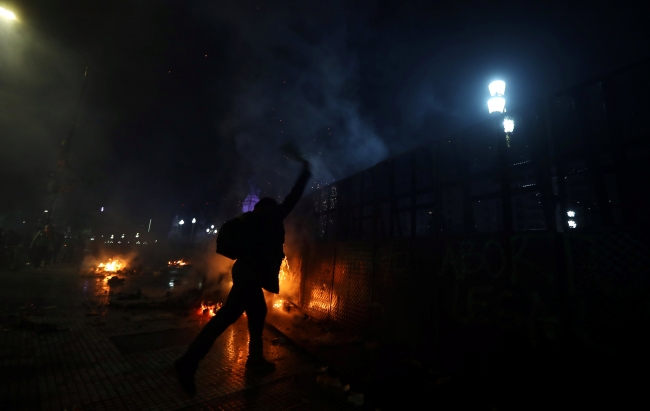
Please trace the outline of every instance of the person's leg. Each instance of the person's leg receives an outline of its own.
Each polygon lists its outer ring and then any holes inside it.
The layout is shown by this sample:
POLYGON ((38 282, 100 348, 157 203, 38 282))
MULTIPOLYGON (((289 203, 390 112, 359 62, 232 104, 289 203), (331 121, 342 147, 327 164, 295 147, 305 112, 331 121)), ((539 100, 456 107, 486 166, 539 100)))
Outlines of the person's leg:
POLYGON ((247 296, 248 296, 247 304, 245 309, 248 321, 249 337, 249 358, 263 358, 263 346, 262 337, 267 311, 266 303, 263 292, 261 288, 253 289, 247 296))
POLYGON ((247 295, 246 287, 234 284, 223 306, 218 310, 216 314, 204 327, 199 334, 189 346, 187 351, 184 356, 190 358, 197 363, 207 355, 215 340, 232 324, 241 316, 246 307, 247 295))
POLYGON ((249 355, 246 364, 247 369, 255 372, 262 373, 272 372, 275 368, 275 363, 265 360, 263 352, 263 341, 262 337, 267 311, 266 303, 262 289, 258 287, 248 294, 249 298, 247 302, 246 311, 248 320, 249 338, 249 355))
POLYGON ((185 354, 173 364, 175 368, 182 386, 187 392, 194 393, 196 389, 194 382, 194 375, 199 363, 207 354, 217 338, 232 324, 238 319, 245 310, 247 298, 247 287, 242 285, 234 284, 223 306, 218 310, 216 314, 204 327, 199 334, 189 346, 185 354))

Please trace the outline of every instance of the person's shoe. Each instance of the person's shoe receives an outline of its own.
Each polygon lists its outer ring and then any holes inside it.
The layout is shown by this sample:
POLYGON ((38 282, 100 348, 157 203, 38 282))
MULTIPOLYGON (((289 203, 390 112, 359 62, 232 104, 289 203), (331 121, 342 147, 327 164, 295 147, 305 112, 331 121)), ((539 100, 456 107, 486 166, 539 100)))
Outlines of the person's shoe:
POLYGON ((194 375, 197 368, 189 365, 181 358, 174 362, 174 367, 176 371, 179 381, 183 389, 188 393, 192 395, 196 394, 196 387, 194 379, 194 375))
POLYGON ((270 373, 274 371, 276 367, 275 363, 267 360, 263 357, 249 357, 245 364, 246 370, 258 373, 265 374, 270 373))

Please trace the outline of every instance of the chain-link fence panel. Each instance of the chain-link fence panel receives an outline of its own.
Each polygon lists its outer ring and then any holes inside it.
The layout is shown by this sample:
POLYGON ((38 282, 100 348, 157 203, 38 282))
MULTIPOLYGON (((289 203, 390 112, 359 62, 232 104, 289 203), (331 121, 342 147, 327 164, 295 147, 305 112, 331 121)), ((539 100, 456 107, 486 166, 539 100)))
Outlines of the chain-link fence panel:
POLYGON ((413 340, 413 331, 414 325, 410 322, 413 309, 411 290, 416 286, 412 275, 413 267, 411 256, 411 240, 394 240, 387 242, 381 242, 376 245, 374 274, 372 278, 372 336, 382 342, 408 342, 413 340))
POLYGON ((306 259, 305 270, 303 274, 302 309, 307 313, 314 318, 324 320, 329 319, 332 300, 332 290, 336 249, 336 243, 316 243, 311 245, 306 259))
POLYGON ((650 341, 645 325, 650 323, 650 279, 647 275, 650 271, 650 239, 647 234, 617 233, 584 234, 572 235, 568 238, 578 300, 577 316, 578 330, 582 339, 594 348, 612 353, 623 354, 628 350, 637 349, 647 350, 647 345, 650 341))
POLYGON ((336 251, 331 311, 331 318, 333 322, 340 324, 351 329, 363 330, 369 326, 370 306, 370 280, 373 268, 372 255, 372 242, 339 242, 336 251))

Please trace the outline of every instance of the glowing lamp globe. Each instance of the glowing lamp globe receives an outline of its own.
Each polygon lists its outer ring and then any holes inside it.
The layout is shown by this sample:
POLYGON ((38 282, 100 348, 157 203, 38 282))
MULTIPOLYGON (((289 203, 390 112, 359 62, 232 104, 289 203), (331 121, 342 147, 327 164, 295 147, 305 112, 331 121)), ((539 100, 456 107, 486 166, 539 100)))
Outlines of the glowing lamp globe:
POLYGON ((488 107, 489 113, 495 113, 493 112, 503 113, 505 110, 505 98, 501 97, 493 97, 488 100, 488 107))
POLYGON ((491 82, 488 87, 490 92, 490 95, 494 97, 495 96, 504 96, 505 94, 505 90, 506 84, 504 81, 500 80, 496 80, 496 81, 491 82))
POLYGON ((506 117, 505 116, 503 126, 504 124, 504 132, 507 133, 511 133, 514 131, 514 127, 515 123, 513 118, 509 117, 506 117))
POLYGON ((506 102, 504 97, 505 93, 505 82, 501 80, 497 80, 492 82, 488 86, 491 98, 487 101, 489 113, 503 113, 505 110, 505 104, 506 102))

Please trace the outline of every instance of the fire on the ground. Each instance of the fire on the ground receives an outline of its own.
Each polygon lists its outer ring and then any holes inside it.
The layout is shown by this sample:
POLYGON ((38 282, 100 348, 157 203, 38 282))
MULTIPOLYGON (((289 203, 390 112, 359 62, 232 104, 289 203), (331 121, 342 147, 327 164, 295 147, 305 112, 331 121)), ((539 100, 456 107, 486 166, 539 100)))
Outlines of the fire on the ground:
POLYGON ((98 273, 107 272, 116 272, 121 270, 125 267, 125 263, 120 261, 119 259, 110 259, 105 263, 100 263, 97 267, 95 271, 98 273))
POLYGON ((173 261, 169 261, 168 264, 171 267, 179 267, 184 266, 188 264, 184 259, 179 259, 181 260, 173 261))
POLYGON ((221 307, 223 303, 218 303, 212 304, 204 302, 202 302, 200 307, 198 310, 198 314, 201 315, 207 315, 212 318, 221 307))

